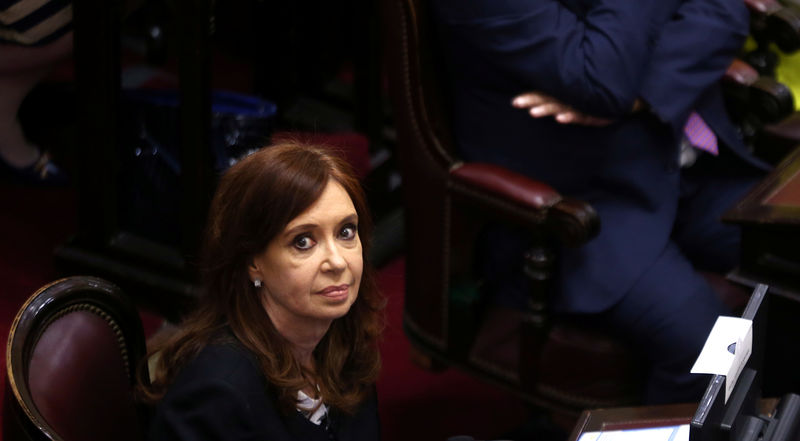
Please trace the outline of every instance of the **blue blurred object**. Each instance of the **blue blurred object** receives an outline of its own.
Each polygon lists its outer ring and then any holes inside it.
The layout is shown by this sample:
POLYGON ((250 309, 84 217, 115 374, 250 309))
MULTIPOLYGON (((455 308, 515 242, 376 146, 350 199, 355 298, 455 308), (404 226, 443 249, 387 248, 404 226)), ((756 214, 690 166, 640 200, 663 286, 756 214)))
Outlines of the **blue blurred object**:
MULTIPOLYGON (((123 112, 121 124, 119 193, 121 197, 119 207, 120 227, 132 233, 165 245, 179 245, 181 193, 180 180, 181 171, 179 94, 177 90, 160 90, 135 89, 122 91, 123 112)), ((211 146, 214 171, 220 173, 244 156, 269 143, 277 110, 275 104, 257 97, 219 90, 212 93, 211 146)))

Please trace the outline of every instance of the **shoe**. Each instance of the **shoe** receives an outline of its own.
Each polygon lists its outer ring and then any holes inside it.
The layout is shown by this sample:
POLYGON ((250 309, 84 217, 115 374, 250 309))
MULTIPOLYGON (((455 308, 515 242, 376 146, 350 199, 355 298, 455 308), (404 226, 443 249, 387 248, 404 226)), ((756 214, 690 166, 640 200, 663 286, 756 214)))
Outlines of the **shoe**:
POLYGON ((31 165, 26 167, 16 167, 9 164, 0 157, 0 174, 10 176, 13 181, 31 185, 52 186, 63 186, 68 184, 69 180, 65 172, 60 169, 56 164, 52 162, 49 153, 43 151, 40 155, 38 160, 31 165))

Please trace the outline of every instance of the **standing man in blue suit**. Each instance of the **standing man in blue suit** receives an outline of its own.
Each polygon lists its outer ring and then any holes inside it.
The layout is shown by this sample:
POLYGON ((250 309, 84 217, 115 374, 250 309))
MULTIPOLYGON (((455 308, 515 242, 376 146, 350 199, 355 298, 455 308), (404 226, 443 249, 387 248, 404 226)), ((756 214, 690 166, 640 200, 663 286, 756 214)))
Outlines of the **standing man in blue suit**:
MULTIPOLYGON (((547 182, 563 193, 586 200, 598 211, 602 225, 600 234, 585 247, 561 250, 558 294, 554 302, 558 312, 590 316, 629 339, 650 365, 645 401, 651 403, 699 400, 706 379, 688 373, 718 315, 730 314, 698 270, 725 271, 735 266, 739 251, 739 230, 719 223, 720 214, 742 196, 768 166, 749 154, 725 110, 718 81, 743 43, 748 30, 748 13, 742 0, 433 0, 433 14, 446 60, 453 99, 453 121, 457 145, 466 160, 494 163, 547 182), (694 138, 684 132, 688 122, 698 125, 710 145, 696 143, 711 153, 693 148, 694 138)), ((504 232, 493 232, 486 256, 492 268, 486 275, 490 289, 525 296, 520 266, 524 246, 504 232)))

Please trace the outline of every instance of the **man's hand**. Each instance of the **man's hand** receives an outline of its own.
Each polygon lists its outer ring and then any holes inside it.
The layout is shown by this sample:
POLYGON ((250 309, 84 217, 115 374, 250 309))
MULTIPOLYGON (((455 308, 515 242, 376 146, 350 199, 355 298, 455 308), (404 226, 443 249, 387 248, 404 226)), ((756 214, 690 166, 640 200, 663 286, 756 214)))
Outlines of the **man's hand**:
POLYGON ((553 116, 556 121, 563 124, 574 124, 601 127, 606 126, 614 122, 614 120, 591 116, 576 110, 554 98, 538 92, 528 92, 517 96, 512 101, 512 106, 521 109, 527 109, 532 117, 537 118, 553 116))

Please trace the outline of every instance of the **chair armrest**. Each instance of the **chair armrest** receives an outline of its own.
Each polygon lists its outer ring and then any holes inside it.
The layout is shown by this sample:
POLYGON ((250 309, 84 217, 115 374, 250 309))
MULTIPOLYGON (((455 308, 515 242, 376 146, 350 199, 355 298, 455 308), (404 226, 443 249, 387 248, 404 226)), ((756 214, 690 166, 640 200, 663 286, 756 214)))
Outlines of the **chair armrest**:
POLYGON ((754 116, 756 125, 775 123, 792 114, 794 110, 794 100, 791 90, 785 85, 768 76, 760 76, 756 69, 740 59, 734 59, 722 78, 727 103, 734 121, 740 124, 745 122, 753 123, 754 116))
POLYGON ((767 17, 767 25, 771 38, 781 50, 786 53, 791 53, 800 49, 800 12, 793 8, 789 7, 784 7, 767 17))
POLYGON ((761 77, 750 86, 750 94, 749 101, 752 108, 752 113, 756 114, 764 124, 774 123, 788 117, 793 114, 795 108, 793 95, 790 89, 785 84, 781 83, 770 77, 761 77))
POLYGON ((775 12, 783 7, 777 0, 744 0, 745 4, 752 13, 770 14, 775 12))
POLYGON ((730 66, 728 68, 723 76, 723 81, 727 83, 733 83, 744 86, 749 86, 756 82, 759 78, 759 74, 757 70, 747 63, 739 59, 734 59, 730 66))
POLYGON ((599 233, 601 224, 598 214, 591 205, 584 201, 571 198, 564 198, 552 208, 548 220, 549 226, 559 237, 564 244, 573 247, 579 246, 587 242, 593 238, 599 233))
POLYGON ((500 166, 486 163, 461 163, 450 169, 450 175, 457 181, 473 189, 485 192, 504 200, 529 209, 541 210, 550 208, 562 199, 561 195, 548 185, 542 182, 534 180, 500 166))
POLYGON ((461 186, 503 205, 507 204, 526 212, 533 212, 535 218, 565 244, 571 246, 579 246, 592 238, 599 232, 600 222, 596 212, 588 203, 579 200, 564 197, 547 184, 533 179, 500 166, 484 163, 461 163, 450 169, 450 175, 457 186, 461 186))
POLYGON ((774 42, 780 50, 786 53, 791 53, 800 49, 800 12, 790 7, 786 7, 777 0, 743 0, 751 13, 751 33, 756 41, 761 43, 768 42, 774 42))

